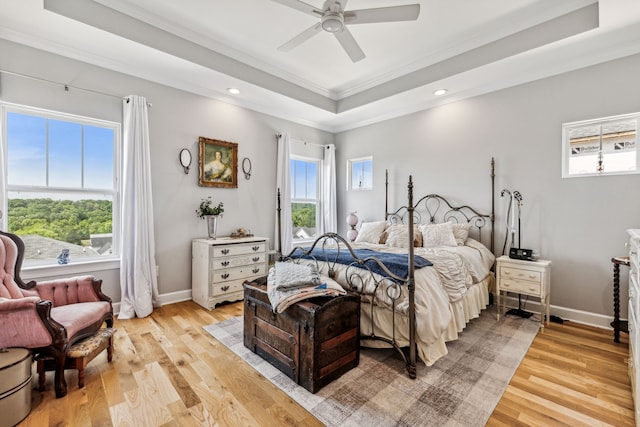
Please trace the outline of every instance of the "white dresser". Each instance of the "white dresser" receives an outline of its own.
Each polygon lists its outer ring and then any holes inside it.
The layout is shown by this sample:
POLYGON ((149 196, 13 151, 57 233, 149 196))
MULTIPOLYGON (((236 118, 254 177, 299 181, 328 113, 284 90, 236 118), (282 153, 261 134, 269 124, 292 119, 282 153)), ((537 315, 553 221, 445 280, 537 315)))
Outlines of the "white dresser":
POLYGON ((497 317, 499 319, 503 309, 505 296, 501 303, 501 292, 512 292, 521 295, 527 295, 536 297, 540 299, 540 306, 541 328, 544 328, 545 320, 548 324, 549 318, 550 274, 551 261, 545 260, 528 261, 524 260, 512 259, 507 256, 502 256, 497 259, 496 277, 497 275, 496 287, 498 312, 497 317))
POLYGON ((628 229, 629 239, 629 261, 630 265, 629 278, 628 328, 629 334, 629 374, 631 380, 635 411, 636 426, 640 426, 640 396, 638 392, 638 388, 640 379, 640 333, 640 326, 638 316, 640 309, 640 258, 639 254, 640 242, 640 229, 628 229))
POLYGON ((267 274, 268 256, 268 239, 260 237, 232 238, 225 237, 214 239, 196 239, 192 241, 192 299, 197 303, 210 310, 215 308, 216 304, 226 301, 235 301, 243 299, 243 284, 245 280, 250 280, 267 274))

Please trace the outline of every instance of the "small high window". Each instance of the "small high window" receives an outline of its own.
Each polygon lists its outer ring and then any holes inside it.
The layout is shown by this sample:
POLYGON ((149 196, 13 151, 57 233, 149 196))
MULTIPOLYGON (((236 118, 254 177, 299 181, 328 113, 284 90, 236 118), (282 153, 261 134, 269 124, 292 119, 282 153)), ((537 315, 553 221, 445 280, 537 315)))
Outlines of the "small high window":
POLYGON ((640 172, 639 161, 636 149, 637 132, 640 113, 631 114, 563 124, 563 177, 632 174, 640 172))
POLYGON ((373 187, 373 161, 372 157, 363 157, 365 158, 351 159, 347 161, 347 171, 348 181, 347 190, 371 190, 373 187))

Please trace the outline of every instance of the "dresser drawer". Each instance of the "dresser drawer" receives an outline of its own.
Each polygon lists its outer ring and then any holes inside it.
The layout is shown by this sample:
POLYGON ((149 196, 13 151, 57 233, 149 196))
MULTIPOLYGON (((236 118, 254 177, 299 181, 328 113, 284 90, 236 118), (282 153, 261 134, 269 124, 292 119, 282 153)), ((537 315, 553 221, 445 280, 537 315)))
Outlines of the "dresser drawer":
POLYGON ((218 270, 214 270, 211 274, 211 280, 214 285, 216 283, 230 281, 263 275, 266 275, 266 266, 263 262, 262 264, 258 264, 233 268, 218 270))
POLYGON ((243 284, 246 279, 238 279, 240 280, 228 281, 211 285, 211 294, 214 296, 218 296, 230 293, 239 292, 243 291, 243 284))
POLYGON ((253 243, 232 245, 216 246, 212 248, 214 258, 248 254, 257 253, 266 253, 266 242, 257 242, 253 243))
POLYGON ((536 282, 539 284, 541 281, 541 273, 538 271, 534 271, 515 268, 509 267, 503 267, 500 271, 501 279, 504 280, 514 279, 520 281, 522 280, 536 282))
POLYGON ((539 281, 537 282, 516 279, 506 278, 505 279, 503 275, 500 286, 500 290, 503 291, 515 292, 535 296, 541 296, 541 284, 539 281))
POLYGON ((266 260, 266 253, 262 252, 262 253, 249 254, 241 256, 231 257, 215 258, 211 259, 211 270, 217 270, 236 267, 243 266, 249 266, 255 264, 263 264, 266 260))

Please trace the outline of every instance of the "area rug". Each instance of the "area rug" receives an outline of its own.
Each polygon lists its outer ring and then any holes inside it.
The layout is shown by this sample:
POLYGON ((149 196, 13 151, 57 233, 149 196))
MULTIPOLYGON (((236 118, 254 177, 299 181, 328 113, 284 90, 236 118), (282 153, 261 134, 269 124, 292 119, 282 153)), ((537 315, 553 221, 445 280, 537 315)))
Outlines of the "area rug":
POLYGON ((492 307, 469 323, 458 340, 448 343, 449 354, 428 368, 420 361, 417 371, 417 379, 413 380, 407 376, 403 362, 393 349, 362 349, 359 365, 314 394, 299 386, 263 359, 243 346, 243 317, 238 317, 204 327, 204 329, 271 381, 327 426, 460 426, 469 427, 485 425, 538 331, 539 323, 531 319, 506 317, 496 323, 495 312, 492 307))

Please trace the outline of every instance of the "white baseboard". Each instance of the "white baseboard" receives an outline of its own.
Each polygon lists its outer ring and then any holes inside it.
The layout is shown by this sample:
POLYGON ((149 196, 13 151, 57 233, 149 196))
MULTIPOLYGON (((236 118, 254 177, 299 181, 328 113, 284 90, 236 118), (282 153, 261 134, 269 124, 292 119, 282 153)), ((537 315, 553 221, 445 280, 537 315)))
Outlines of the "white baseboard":
MULTIPOLYGON (((189 300, 193 299, 192 298, 192 293, 190 288, 189 290, 185 290, 164 294, 159 295, 159 300, 162 305, 171 304, 189 300)), ((121 302, 116 302, 118 303, 113 303, 114 314, 118 315, 120 307, 121 302)))
MULTIPOLYGON (((557 316, 564 320, 567 320, 582 324, 612 330, 610 324, 614 317, 564 307, 551 305, 550 310, 551 315, 557 316)), ((192 298, 190 289, 160 295, 159 298, 162 305, 171 304, 193 299, 192 298)), ((541 306, 538 301, 527 301, 524 308, 535 315, 539 316, 541 306)), ((515 296, 508 296, 505 302, 507 308, 518 308, 518 298, 515 296)), ((119 313, 120 306, 120 302, 113 303, 114 314, 119 313)))
MULTIPOLYGON (((613 320, 613 317, 564 307, 552 305, 550 305, 550 314, 557 316, 564 320, 568 320, 574 322, 600 328, 612 330, 610 324, 613 320)), ((534 313, 534 315, 540 316, 541 304, 537 301, 527 301, 525 306, 523 301, 523 307, 526 311, 534 313)), ((518 300, 517 296, 509 296, 506 301, 506 306, 509 308, 518 308, 518 300)))

